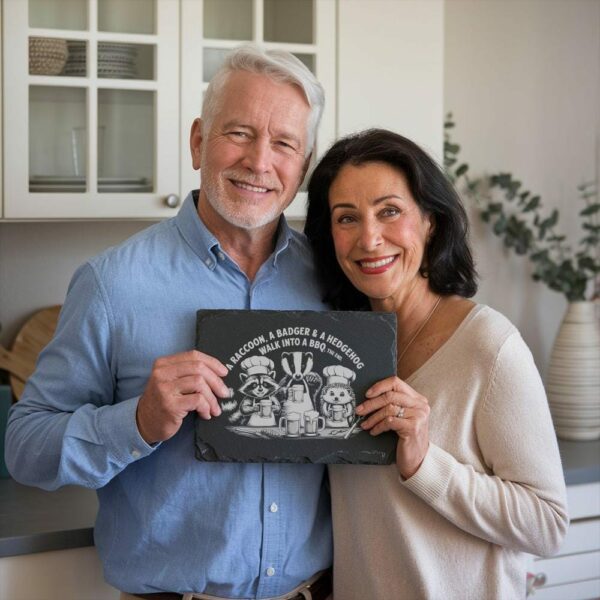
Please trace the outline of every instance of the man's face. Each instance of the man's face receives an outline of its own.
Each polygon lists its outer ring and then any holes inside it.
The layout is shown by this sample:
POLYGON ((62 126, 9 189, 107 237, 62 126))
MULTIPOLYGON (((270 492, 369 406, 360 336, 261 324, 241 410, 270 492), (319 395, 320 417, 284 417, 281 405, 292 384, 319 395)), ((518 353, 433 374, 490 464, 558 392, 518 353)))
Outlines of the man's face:
POLYGON ((201 121, 197 120, 192 129, 191 145, 194 169, 200 168, 202 177, 199 205, 200 215, 210 222, 222 226, 226 223, 242 229, 256 229, 276 220, 293 199, 303 179, 308 161, 305 156, 307 140, 307 124, 310 108, 300 88, 291 84, 274 82, 266 76, 238 70, 229 76, 221 93, 218 107, 208 131, 202 131, 201 121))

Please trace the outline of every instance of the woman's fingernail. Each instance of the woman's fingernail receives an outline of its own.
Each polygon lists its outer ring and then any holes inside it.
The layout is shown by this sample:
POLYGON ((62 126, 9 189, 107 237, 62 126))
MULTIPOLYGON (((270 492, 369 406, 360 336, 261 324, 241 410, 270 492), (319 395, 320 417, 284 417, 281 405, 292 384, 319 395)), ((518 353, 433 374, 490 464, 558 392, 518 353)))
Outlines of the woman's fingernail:
POLYGON ((356 413, 361 414, 363 413, 364 409, 360 404, 356 409, 356 413))

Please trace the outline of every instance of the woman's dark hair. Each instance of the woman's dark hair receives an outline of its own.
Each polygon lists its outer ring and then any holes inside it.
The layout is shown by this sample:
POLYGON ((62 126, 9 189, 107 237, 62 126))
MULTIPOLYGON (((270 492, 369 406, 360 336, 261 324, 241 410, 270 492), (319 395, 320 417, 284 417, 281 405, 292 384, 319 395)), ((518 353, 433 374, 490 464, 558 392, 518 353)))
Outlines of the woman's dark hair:
POLYGON ((430 289, 441 296, 455 294, 465 297, 472 297, 477 291, 476 273, 468 241, 468 219, 460 198, 445 174, 431 157, 412 141, 396 133, 382 129, 371 129, 340 139, 330 148, 313 171, 308 186, 308 212, 304 230, 314 251, 318 273, 325 290, 325 300, 338 310, 370 310, 368 298, 355 288, 342 271, 336 259, 331 229, 331 215, 329 205, 329 189, 344 165, 356 166, 376 162, 388 164, 404 174, 413 197, 423 214, 434 215, 435 227, 426 249, 421 274, 427 278, 430 289))

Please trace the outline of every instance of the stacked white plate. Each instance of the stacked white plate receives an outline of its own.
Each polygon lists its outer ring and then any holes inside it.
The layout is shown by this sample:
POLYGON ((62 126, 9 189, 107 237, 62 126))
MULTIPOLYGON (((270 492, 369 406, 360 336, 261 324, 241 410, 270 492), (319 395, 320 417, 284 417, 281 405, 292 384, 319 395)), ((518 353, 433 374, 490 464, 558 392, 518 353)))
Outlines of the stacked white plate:
POLYGON ((87 56, 86 47, 86 43, 81 41, 75 41, 67 40, 68 52, 68 58, 63 71, 63 75, 70 76, 86 76, 87 72, 86 65, 87 56))
POLYGON ((98 47, 98 76, 101 77, 126 79, 137 77, 137 69, 136 65, 137 51, 135 45, 122 43, 104 42, 99 42, 98 47))
MULTIPOLYGON (((137 77, 137 50, 135 45, 122 43, 108 42, 98 42, 98 77, 109 78, 131 79, 137 77)), ((69 56, 63 74, 71 76, 87 76, 87 51, 85 42, 77 41, 68 41, 69 56)))
MULTIPOLYGON (((40 193, 80 193, 86 191, 86 179, 82 176, 67 176, 35 175, 30 177, 29 184, 29 191, 40 193)), ((153 187, 152 182, 147 178, 143 177, 137 178, 116 178, 100 177, 98 180, 98 192, 103 193, 130 193, 153 192, 153 187)))
POLYGON ((569 307, 558 334, 552 352, 546 385, 550 407, 557 435, 562 439, 577 440, 591 440, 600 439, 600 326, 595 314, 594 302, 572 302, 569 307))

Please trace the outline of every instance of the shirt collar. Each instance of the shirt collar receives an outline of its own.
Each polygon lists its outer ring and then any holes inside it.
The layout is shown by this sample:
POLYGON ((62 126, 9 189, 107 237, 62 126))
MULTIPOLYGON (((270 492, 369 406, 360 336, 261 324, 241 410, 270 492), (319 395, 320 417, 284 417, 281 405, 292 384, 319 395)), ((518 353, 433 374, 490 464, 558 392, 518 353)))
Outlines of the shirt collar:
MULTIPOLYGON (((193 250, 210 269, 214 269, 217 263, 216 257, 222 251, 218 240, 208 229, 201 219, 197 211, 197 205, 199 190, 193 190, 188 195, 175 219, 175 223, 182 236, 193 250)), ((293 236, 293 232, 283 215, 281 215, 276 233, 277 239, 273 256, 273 264, 276 265, 279 255, 287 249, 293 236)))

